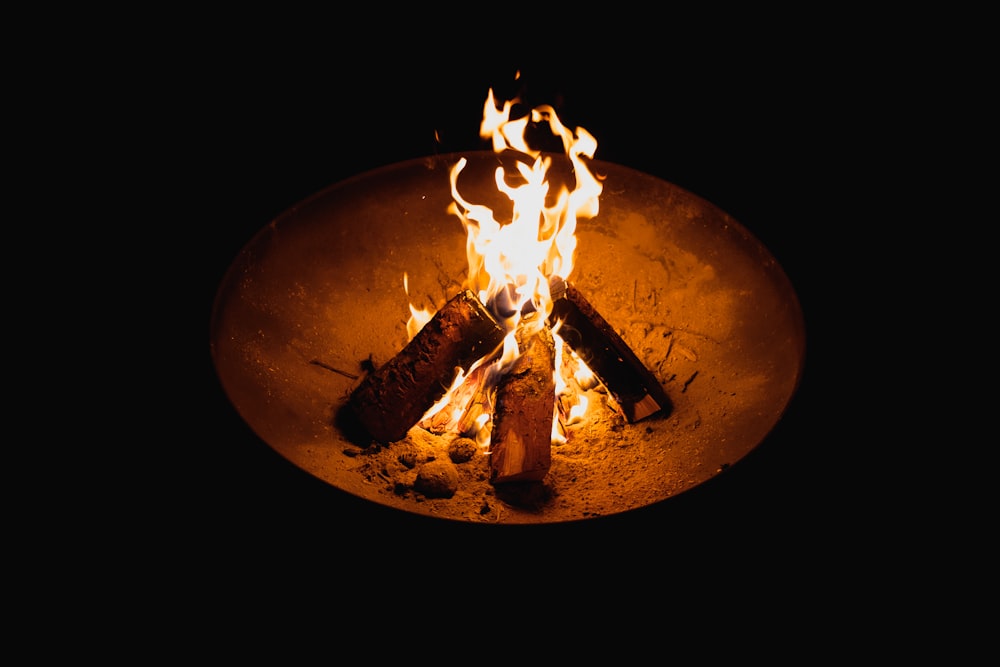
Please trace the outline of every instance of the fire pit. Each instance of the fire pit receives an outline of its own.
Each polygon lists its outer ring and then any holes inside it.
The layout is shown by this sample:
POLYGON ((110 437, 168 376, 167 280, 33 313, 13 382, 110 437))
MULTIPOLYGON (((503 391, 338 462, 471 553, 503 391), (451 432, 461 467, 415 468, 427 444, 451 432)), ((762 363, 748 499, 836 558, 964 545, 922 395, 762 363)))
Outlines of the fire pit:
POLYGON ((346 406, 359 386, 408 344, 410 303, 439 309, 461 292, 468 273, 465 230, 447 211, 453 200, 448 177, 458 160, 468 160, 458 182, 464 197, 500 210, 509 205, 495 187, 494 171, 504 158, 487 151, 436 156, 387 166, 331 186, 283 213, 251 240, 235 260, 219 288, 211 331, 212 352, 221 383, 239 414, 266 443, 298 467, 348 493, 398 510, 450 520, 489 523, 553 523, 619 513, 665 501, 720 474, 752 451, 779 421, 800 380, 805 346, 804 324, 797 297, 782 269, 764 246, 738 222, 710 203, 670 183, 620 165, 595 160, 590 164, 603 183, 599 214, 579 222, 572 284, 610 325, 669 397, 669 408, 635 420, 626 417, 601 384, 580 391, 592 400, 584 417, 566 426, 562 441, 552 441, 550 464, 541 479, 509 484, 493 484, 489 450, 447 433, 436 433, 415 423, 401 439, 384 443, 357 433, 346 406), (448 492, 438 494, 425 480, 448 476, 448 492))

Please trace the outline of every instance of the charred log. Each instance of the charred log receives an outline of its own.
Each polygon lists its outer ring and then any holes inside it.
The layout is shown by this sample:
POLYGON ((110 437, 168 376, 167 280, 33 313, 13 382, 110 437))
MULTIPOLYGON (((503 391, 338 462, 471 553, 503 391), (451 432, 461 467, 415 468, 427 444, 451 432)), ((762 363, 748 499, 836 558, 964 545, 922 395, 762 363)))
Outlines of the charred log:
POLYGON ((546 325, 519 341, 521 355, 506 372, 497 385, 490 446, 490 481, 495 484, 508 482, 539 481, 545 477, 551 465, 551 442, 555 403, 555 384, 554 377, 555 347, 551 331, 546 325))
POLYGON ((659 381, 645 366, 612 327, 574 286, 558 278, 550 280, 550 290, 553 300, 553 308, 549 318, 550 325, 555 327, 559 320, 563 322, 557 332, 595 374, 606 388, 628 422, 635 422, 661 412, 666 415, 672 411, 672 404, 659 381))
POLYGON ((389 442, 401 439, 444 394, 452 383, 458 367, 466 371, 479 359, 493 352, 503 341, 504 331, 472 292, 465 290, 448 301, 402 350, 383 366, 366 376, 351 394, 348 403, 367 432, 377 441, 389 442))

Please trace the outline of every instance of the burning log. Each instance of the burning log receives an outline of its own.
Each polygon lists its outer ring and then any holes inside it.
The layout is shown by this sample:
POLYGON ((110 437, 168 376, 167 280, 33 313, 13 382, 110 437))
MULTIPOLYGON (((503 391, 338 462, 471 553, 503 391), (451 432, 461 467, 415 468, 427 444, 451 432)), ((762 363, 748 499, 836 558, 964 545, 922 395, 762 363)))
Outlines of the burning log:
POLYGON ((504 331, 471 290, 465 290, 448 301, 402 350, 387 363, 364 378, 351 394, 348 403, 370 435, 379 442, 390 442, 402 439, 434 403, 444 395, 452 382, 459 367, 466 371, 479 359, 495 350, 503 341, 504 331))
POLYGON ((551 466, 551 444, 555 399, 554 365, 555 361, 555 348, 552 333, 548 326, 544 327, 519 341, 520 355, 497 384, 491 437, 490 480, 494 484, 518 481, 541 481, 551 466))
POLYGON ((550 290, 553 300, 553 308, 548 321, 554 327, 559 320, 564 321, 557 332, 603 383, 627 420, 632 423, 662 411, 670 413, 672 405, 660 383, 638 358, 624 341, 574 286, 555 276, 550 281, 550 290))
POLYGON ((426 416, 418 425, 432 433, 439 434, 454 430, 461 435, 474 438, 480 425, 479 420, 483 414, 492 415, 492 403, 491 388, 487 380, 491 364, 484 363, 473 370, 466 376, 461 386, 452 393, 449 403, 432 415, 426 416))

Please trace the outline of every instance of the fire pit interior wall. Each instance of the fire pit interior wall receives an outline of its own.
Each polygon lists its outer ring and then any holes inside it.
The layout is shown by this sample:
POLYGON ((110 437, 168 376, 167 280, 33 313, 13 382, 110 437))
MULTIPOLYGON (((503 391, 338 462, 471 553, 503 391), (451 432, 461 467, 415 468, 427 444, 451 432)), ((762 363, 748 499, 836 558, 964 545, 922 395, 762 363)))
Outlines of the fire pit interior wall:
POLYGON ((723 472, 759 445, 781 417, 799 382, 806 346, 800 303, 780 266, 749 230, 714 205, 667 182, 616 164, 593 161, 593 172, 605 178, 598 216, 578 222, 573 282, 662 384, 673 405, 669 412, 629 424, 596 388, 592 408, 583 421, 570 427, 566 443, 553 445, 551 468, 543 482, 514 494, 489 484, 485 452, 454 464, 458 488, 445 498, 421 492, 416 481, 423 465, 448 459, 453 439, 415 427, 399 442, 368 446, 342 428, 338 415, 366 372, 387 362, 406 345, 409 304, 437 309, 462 290, 467 271, 465 229, 447 209, 451 199, 448 172, 461 156, 470 160, 458 183, 466 198, 502 210, 505 205, 492 180, 500 159, 494 152, 433 156, 388 166, 331 186, 287 211, 258 233, 237 257, 219 289, 210 339, 219 379, 237 411, 266 443, 300 468, 351 494, 400 510, 452 520, 494 523, 538 523, 571 521, 619 513, 669 499, 723 472))

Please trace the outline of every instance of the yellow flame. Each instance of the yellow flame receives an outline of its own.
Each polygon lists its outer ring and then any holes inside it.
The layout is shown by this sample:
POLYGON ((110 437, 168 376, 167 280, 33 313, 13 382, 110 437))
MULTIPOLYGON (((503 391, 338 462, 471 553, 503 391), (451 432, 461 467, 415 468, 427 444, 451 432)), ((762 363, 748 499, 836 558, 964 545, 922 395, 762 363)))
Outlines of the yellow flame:
POLYGON ((555 275, 567 279, 572 270, 577 242, 575 232, 578 218, 594 217, 599 211, 599 199, 603 186, 582 158, 593 158, 598 143, 584 128, 569 129, 559 119, 554 109, 547 105, 535 107, 528 115, 512 120, 511 113, 517 100, 507 100, 499 108, 491 88, 484 105, 480 135, 492 139, 494 152, 513 151, 531 157, 531 162, 518 158, 515 174, 510 175, 502 165, 495 170, 496 188, 511 200, 513 206, 511 219, 503 224, 497 221, 491 208, 466 201, 458 190, 458 177, 468 163, 463 157, 452 169, 450 176, 453 201, 447 210, 460 218, 467 231, 468 287, 476 292, 484 304, 489 304, 506 289, 512 315, 504 324, 510 331, 519 325, 521 309, 529 302, 546 317, 552 310, 547 281, 555 275), (553 203, 549 204, 549 174, 553 158, 528 144, 526 133, 530 122, 547 126, 561 141, 571 163, 575 184, 571 191, 566 184, 559 184, 553 203))
MULTIPOLYGON (((558 334, 558 330, 561 326, 561 321, 553 328, 553 337, 555 344, 555 370, 554 375, 556 396, 566 398, 562 405, 569 408, 564 416, 559 411, 560 402, 557 400, 555 420, 559 421, 562 416, 562 426, 571 425, 582 421, 590 401, 583 391, 596 385, 596 383, 587 388, 580 382, 581 378, 586 382, 596 377, 579 356, 565 346, 564 339, 558 334), (572 366, 577 367, 572 377, 577 384, 576 388, 571 388, 567 383, 562 369, 567 365, 564 359, 565 354, 571 358, 572 366)), ((557 429, 555 424, 553 430, 554 442, 565 442, 565 435, 562 429, 557 429)))
MULTIPOLYGON (((407 322, 407 329, 408 339, 412 339, 433 316, 436 312, 428 309, 418 309, 410 302, 409 304, 410 316, 407 322)), ((404 271, 403 278, 404 291, 409 297, 408 274, 404 271)))
MULTIPOLYGON (((567 280, 574 266, 577 220, 597 216, 603 184, 591 171, 586 161, 594 156, 598 142, 583 128, 568 129, 559 119, 553 107, 544 104, 517 118, 511 117, 520 99, 507 100, 499 107, 491 87, 484 103, 479 136, 491 140, 495 153, 509 153, 515 160, 513 171, 498 166, 494 174, 497 190, 512 202, 511 218, 500 223, 490 207, 468 201, 459 193, 458 180, 468 161, 460 158, 449 173, 452 199, 446 211, 459 217, 467 232, 466 247, 468 270, 465 287, 473 291, 486 306, 490 308, 507 333, 500 356, 492 360, 487 373, 480 373, 478 381, 493 382, 520 354, 515 334, 521 326, 544 328, 553 307, 548 281, 556 276, 567 280), (554 159, 565 159, 545 152, 529 144, 528 128, 546 128, 561 141, 571 177, 549 179, 554 159), (522 318, 522 313, 537 313, 530 318, 522 318)), ((557 395, 577 393, 563 420, 573 424, 586 408, 586 397, 569 389, 561 376, 562 338, 555 334, 558 349, 555 375, 557 395)), ((411 304, 407 330, 411 339, 434 314, 431 310, 417 308, 411 304)), ((468 375, 458 372, 451 388, 424 417, 432 416, 449 404, 468 375)), ((476 418, 477 442, 488 447, 492 416, 484 414, 476 418)), ((560 424, 558 403, 553 415, 552 442, 565 442, 564 426, 560 424)), ((460 422, 462 414, 451 415, 451 423, 460 422)), ((404 273, 404 289, 408 290, 408 278, 404 273)), ((589 370, 579 359, 578 368, 589 370)))
MULTIPOLYGON (((420 421, 431 419, 452 402, 452 396, 464 382, 466 374, 463 368, 459 367, 456 370, 455 376, 449 389, 444 395, 427 410, 420 421)), ((456 419, 462 415, 452 415, 452 419, 456 419)))

